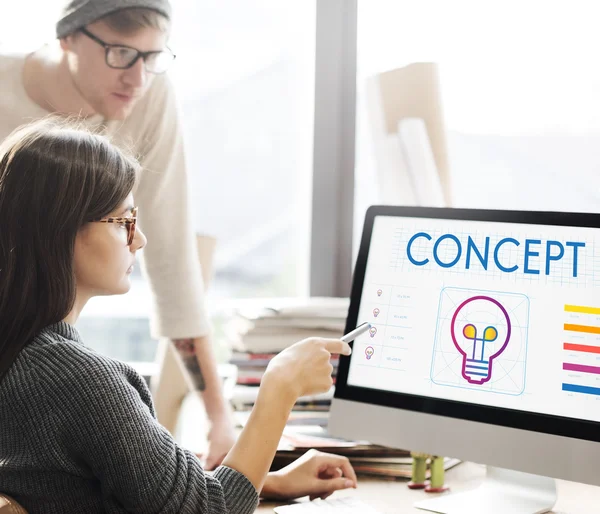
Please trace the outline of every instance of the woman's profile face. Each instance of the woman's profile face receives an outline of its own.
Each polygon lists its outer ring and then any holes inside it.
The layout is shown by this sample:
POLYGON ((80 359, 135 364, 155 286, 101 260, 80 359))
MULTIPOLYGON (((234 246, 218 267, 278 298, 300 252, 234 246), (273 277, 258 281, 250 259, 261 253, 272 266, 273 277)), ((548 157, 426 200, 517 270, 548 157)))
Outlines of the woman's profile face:
MULTIPOLYGON (((91 222, 84 226, 79 232, 76 238, 74 257, 74 267, 76 279, 77 292, 90 298, 94 296, 120 294, 126 293, 131 288, 130 277, 135 261, 136 251, 144 247, 147 239, 137 226, 131 245, 127 245, 128 233, 128 224, 91 222)), ((129 194, 119 207, 106 217, 131 217, 134 206, 133 195, 129 194)))

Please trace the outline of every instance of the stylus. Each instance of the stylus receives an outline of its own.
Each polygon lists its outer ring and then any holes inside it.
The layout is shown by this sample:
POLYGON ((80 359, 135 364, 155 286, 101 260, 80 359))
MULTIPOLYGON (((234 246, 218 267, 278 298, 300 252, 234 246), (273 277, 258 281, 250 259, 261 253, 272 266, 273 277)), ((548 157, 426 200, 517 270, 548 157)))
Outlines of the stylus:
POLYGON ((371 328, 371 325, 367 322, 365 322, 352 331, 341 337, 341 341, 348 343, 352 341, 365 332, 371 328))

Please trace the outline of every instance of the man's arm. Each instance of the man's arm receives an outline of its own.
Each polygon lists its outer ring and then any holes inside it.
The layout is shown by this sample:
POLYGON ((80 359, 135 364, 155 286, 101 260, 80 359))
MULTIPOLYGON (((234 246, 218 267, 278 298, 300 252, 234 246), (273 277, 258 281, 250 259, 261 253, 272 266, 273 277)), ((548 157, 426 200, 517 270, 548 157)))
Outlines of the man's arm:
POLYGON ((204 343, 206 338, 199 338, 197 339, 191 338, 185 339, 177 339, 172 342, 181 358, 188 375, 187 377, 190 386, 193 390, 200 391, 204 391, 206 387, 205 381, 200 366, 201 358, 196 356, 196 347, 204 343))
POLYGON ((207 336, 197 338, 177 339, 173 341, 175 347, 182 360, 190 387, 197 391, 201 391, 207 414, 211 423, 211 427, 209 435, 210 446, 208 455, 206 457, 206 468, 210 470, 219 465, 235 441, 235 435, 233 429, 233 420, 231 409, 223 395, 222 387, 210 338, 207 336))

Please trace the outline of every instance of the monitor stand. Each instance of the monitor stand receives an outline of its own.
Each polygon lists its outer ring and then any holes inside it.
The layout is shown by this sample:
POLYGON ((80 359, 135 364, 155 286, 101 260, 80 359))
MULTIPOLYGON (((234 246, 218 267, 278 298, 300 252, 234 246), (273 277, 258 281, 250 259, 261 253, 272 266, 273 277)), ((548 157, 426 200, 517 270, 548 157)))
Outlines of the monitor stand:
POLYGON ((487 467, 486 477, 481 485, 475 490, 462 493, 446 494, 427 500, 416 502, 415 507, 428 511, 445 514, 479 514, 483 512, 487 514, 541 514, 549 511, 554 507, 557 498, 555 480, 551 478, 540 476, 494 467, 487 467))

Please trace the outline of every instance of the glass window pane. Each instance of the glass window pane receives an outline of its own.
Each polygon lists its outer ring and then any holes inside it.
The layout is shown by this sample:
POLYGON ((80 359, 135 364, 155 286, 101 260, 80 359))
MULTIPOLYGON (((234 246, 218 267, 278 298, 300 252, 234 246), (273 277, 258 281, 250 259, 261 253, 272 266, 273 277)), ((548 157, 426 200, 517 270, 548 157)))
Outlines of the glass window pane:
POLYGON ((600 140, 600 68, 594 64, 600 37, 596 27, 594 5, 580 2, 565 4, 508 1, 491 7, 488 3, 392 0, 371 0, 358 2, 358 102, 357 179, 358 225, 366 205, 379 202, 380 169, 378 165, 377 142, 372 121, 372 105, 367 86, 370 77, 415 63, 432 62, 438 65, 440 93, 449 162, 453 207, 596 211, 600 200, 597 175, 600 159, 598 151, 600 140))
POLYGON ((60 0, 27 0, 22 2, 15 2, 10 5, 10 9, 0 17, 0 50, 33 51, 43 44, 52 41, 55 37, 55 22, 58 18, 58 14, 64 2, 60 0))
POLYGON ((308 288, 308 240, 312 159, 314 62, 315 2, 299 0, 284 3, 273 0, 238 0, 234 2, 174 0, 176 15, 172 46, 178 57, 173 73, 183 108, 196 231, 216 237, 215 276, 208 291, 213 297, 292 296, 305 293, 308 288))

